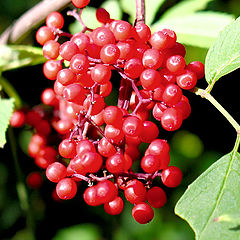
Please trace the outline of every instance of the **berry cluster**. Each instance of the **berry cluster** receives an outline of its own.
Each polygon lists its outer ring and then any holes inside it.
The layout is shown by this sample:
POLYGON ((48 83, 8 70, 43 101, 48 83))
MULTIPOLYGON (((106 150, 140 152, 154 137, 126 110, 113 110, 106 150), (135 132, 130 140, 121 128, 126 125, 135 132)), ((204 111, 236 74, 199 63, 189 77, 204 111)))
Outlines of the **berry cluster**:
POLYGON ((76 9, 67 13, 75 17, 83 26, 83 31, 72 35, 61 30, 64 24, 63 16, 57 12, 50 13, 46 19, 46 24, 37 31, 36 38, 39 44, 43 45, 43 55, 48 61, 44 64, 43 71, 47 78, 54 81, 54 88, 45 89, 41 96, 42 102, 53 109, 50 120, 46 120, 46 116, 35 110, 29 111, 26 115, 26 122, 35 128, 36 133, 32 137, 29 146, 29 153, 39 167, 46 169, 46 177, 51 181, 56 183, 56 193, 60 199, 70 199, 75 196, 80 182, 85 181, 89 184, 83 194, 84 201, 91 206, 104 205, 104 209, 108 214, 115 215, 121 213, 124 204, 120 193, 121 189, 126 200, 133 204, 132 215, 136 221, 143 224, 152 220, 154 213, 152 208, 161 208, 166 202, 167 198, 164 190, 153 182, 155 178, 160 178, 164 185, 171 188, 179 185, 182 178, 182 172, 178 167, 170 166, 169 145, 166 140, 158 139, 159 131, 158 126, 150 120, 151 114, 161 125, 166 131, 173 131, 179 128, 184 120, 190 115, 191 109, 188 99, 183 95, 183 90, 191 90, 196 84, 198 79, 204 77, 204 67, 202 63, 197 61, 186 64, 184 59, 185 53, 185 47, 176 41, 176 35, 174 31, 167 29, 152 33, 146 24, 136 21, 134 26, 123 20, 113 20, 105 9, 101 8, 96 11, 96 16, 102 26, 95 29, 90 29, 81 21, 81 12, 90 1, 71 0, 75 7, 80 8, 79 13, 76 9), (117 72, 121 78, 117 106, 106 105, 105 98, 111 94, 113 81, 118 81, 111 76, 113 71, 117 72), (52 126, 62 138, 57 150, 48 144, 48 140, 52 126), (141 173, 132 172, 132 163, 140 158, 141 173), (148 146, 143 156, 140 156, 139 145, 146 142, 148 146), (59 40, 62 37, 69 39, 60 45, 59 40))

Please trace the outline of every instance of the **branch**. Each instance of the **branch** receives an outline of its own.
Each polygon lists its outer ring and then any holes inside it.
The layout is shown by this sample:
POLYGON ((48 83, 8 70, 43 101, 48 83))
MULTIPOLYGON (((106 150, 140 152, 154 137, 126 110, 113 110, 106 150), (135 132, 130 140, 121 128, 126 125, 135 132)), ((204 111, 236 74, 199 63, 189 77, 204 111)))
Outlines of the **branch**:
POLYGON ((19 18, 14 24, 9 27, 1 34, 0 39, 0 44, 15 43, 19 43, 31 30, 42 22, 47 16, 50 12, 55 11, 59 11, 64 8, 70 3, 71 3, 71 0, 43 0, 28 11, 19 18))

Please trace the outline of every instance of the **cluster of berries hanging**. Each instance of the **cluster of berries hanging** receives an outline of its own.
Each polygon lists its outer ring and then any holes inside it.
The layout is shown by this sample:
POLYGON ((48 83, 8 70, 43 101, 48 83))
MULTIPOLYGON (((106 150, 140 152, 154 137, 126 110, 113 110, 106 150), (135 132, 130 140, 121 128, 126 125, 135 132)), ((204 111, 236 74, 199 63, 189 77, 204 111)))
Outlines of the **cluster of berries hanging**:
MULTIPOLYGON (((167 198, 163 189, 152 182, 156 178, 161 179, 163 185, 171 188, 179 185, 182 178, 181 170, 177 167, 170 165, 169 146, 166 140, 158 138, 159 130, 156 124, 148 119, 152 115, 166 131, 173 131, 178 129, 191 112, 189 101, 183 94, 182 89, 187 90, 194 88, 198 80, 204 76, 204 67, 202 63, 197 61, 186 64, 184 59, 185 47, 176 41, 176 33, 168 28, 151 34, 150 28, 144 23, 136 21, 134 26, 123 20, 113 20, 105 9, 97 9, 96 16, 102 26, 95 29, 90 29, 81 21, 81 13, 83 9, 90 1, 72 0, 73 5, 81 9, 71 11, 67 14, 75 17, 83 26, 83 31, 72 35, 61 30, 64 24, 63 16, 57 12, 50 13, 46 19, 46 26, 41 27, 36 34, 36 38, 39 44, 43 45, 43 55, 48 61, 44 64, 43 71, 47 78, 55 81, 53 89, 49 88, 44 90, 41 97, 43 103, 52 107, 52 120, 46 120, 46 113, 41 109, 33 109, 22 116, 24 122, 32 126, 35 130, 29 145, 29 153, 39 167, 46 169, 46 177, 51 181, 56 183, 56 193, 60 199, 71 199, 76 195, 78 186, 82 181, 86 181, 88 185, 83 195, 84 200, 88 205, 95 206, 103 204, 106 212, 112 215, 121 213, 124 202, 118 192, 122 190, 126 200, 133 204, 132 215, 136 221, 143 224, 151 221, 154 215, 153 208, 161 208, 166 202, 167 198), (121 76, 117 106, 107 106, 104 99, 112 93, 112 82, 118 80, 111 77, 113 70, 121 76), (53 127, 62 138, 57 150, 47 143, 53 127), (142 171, 138 173, 132 172, 132 162, 139 160, 142 171), (140 156, 139 146, 142 142, 149 144, 144 155, 140 156), (61 44, 57 41, 62 37, 69 39, 61 44)), ((14 114, 10 123, 14 126, 14 114)))

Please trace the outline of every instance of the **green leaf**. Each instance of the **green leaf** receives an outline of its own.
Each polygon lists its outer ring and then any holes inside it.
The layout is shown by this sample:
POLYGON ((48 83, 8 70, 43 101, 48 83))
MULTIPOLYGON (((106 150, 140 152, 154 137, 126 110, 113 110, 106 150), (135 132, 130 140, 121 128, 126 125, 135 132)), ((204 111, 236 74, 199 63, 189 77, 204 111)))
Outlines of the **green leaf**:
MULTIPOLYGON (((94 29, 101 26, 101 24, 97 21, 96 16, 96 8, 90 7, 88 7, 83 10, 82 13, 81 17, 84 24, 86 24, 87 27, 90 28, 94 29)), ((73 22, 75 23, 70 24, 69 29, 71 34, 74 34, 82 31, 83 27, 78 21, 73 22)), ((111 15, 111 12, 110 13, 111 15)))
POLYGON ((239 212, 240 206, 240 191, 239 193, 240 185, 240 153, 232 152, 221 158, 211 166, 190 185, 175 207, 175 213, 188 222, 195 232, 197 240, 214 240, 219 239, 223 240, 234 239, 239 239, 239 231, 235 231, 234 229, 236 225, 230 222, 221 222, 217 223, 213 220, 227 212, 239 212))
POLYGON ((174 18, 164 20, 160 20, 152 26, 152 32, 157 31, 164 28, 169 28, 175 31, 177 35, 178 41, 182 43, 203 48, 209 48, 214 42, 217 38, 220 31, 228 24, 233 20, 233 16, 228 14, 223 13, 211 12, 198 12, 190 15, 178 16, 178 15, 174 18))
POLYGON ((3 148, 6 142, 6 136, 5 136, 9 123, 10 118, 14 109, 14 100, 12 99, 4 99, 0 98, 0 148, 3 148))
POLYGON ((43 56, 41 48, 29 46, 19 45, 1 45, 0 48, 0 71, 5 71, 7 70, 19 68, 25 66, 30 66, 42 63, 46 61, 46 60, 43 56))
POLYGON ((190 15, 198 11, 205 9, 208 3, 212 1, 213 0, 184 0, 186 1, 182 1, 170 8, 162 15, 161 20, 167 20, 172 19, 178 17, 185 17, 186 15, 190 15))
POLYGON ((121 19, 122 17, 122 12, 119 1, 115 0, 107 0, 109 1, 104 1, 102 5, 100 6, 105 9, 110 13, 110 17, 113 19, 121 19))
POLYGON ((240 46, 240 17, 224 28, 224 29, 220 34, 213 46, 210 48, 206 57, 205 68, 205 74, 206 80, 209 84, 213 84, 219 79, 223 76, 235 70, 240 67, 240 50, 239 52, 240 46))
POLYGON ((128 14, 129 16, 129 22, 133 23, 136 17, 136 6, 135 1, 124 0, 120 0, 120 4, 124 12, 128 14))
POLYGON ((80 224, 82 225, 77 225, 69 227, 62 229, 59 230, 53 239, 54 240, 67 240, 65 239, 74 240, 80 240, 78 239, 85 240, 97 240, 101 239, 100 234, 100 232, 97 226, 92 224, 80 224))
POLYGON ((186 63, 188 63, 194 60, 195 61, 202 61, 200 62, 205 63, 205 60, 208 50, 207 48, 201 48, 196 46, 192 46, 184 44, 186 50, 186 54, 185 59, 186 63))
POLYGON ((145 4, 146 18, 146 23, 147 25, 151 25, 157 13, 162 5, 166 0, 148 0, 148 2, 147 0, 145 4))

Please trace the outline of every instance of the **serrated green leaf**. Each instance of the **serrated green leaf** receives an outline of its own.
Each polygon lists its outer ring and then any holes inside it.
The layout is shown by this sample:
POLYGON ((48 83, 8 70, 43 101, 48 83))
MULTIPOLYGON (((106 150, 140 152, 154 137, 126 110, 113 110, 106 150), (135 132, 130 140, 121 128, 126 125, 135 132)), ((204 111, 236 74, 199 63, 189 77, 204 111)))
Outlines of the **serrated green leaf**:
POLYGON ((104 1, 102 5, 100 6, 105 9, 110 13, 110 17, 113 19, 120 19, 122 18, 122 14, 123 14, 121 9, 119 1, 115 0, 107 0, 109 1, 104 1))
POLYGON ((4 99, 0 98, 0 148, 3 148, 6 142, 6 133, 9 123, 10 118, 14 109, 14 100, 12 99, 4 99))
POLYGON ((225 28, 219 35, 216 41, 211 48, 210 48, 206 57, 205 68, 205 74, 206 80, 209 84, 213 84, 223 76, 235 70, 240 67, 240 17, 239 17, 225 28))
POLYGON ((232 15, 222 13, 212 12, 199 12, 189 15, 182 16, 164 20, 160 20, 152 26, 152 31, 157 31, 164 28, 169 28, 175 31, 177 35, 178 41, 182 43, 203 48, 209 48, 214 42, 217 38, 220 31, 228 24, 234 19, 232 15))
POLYGON ((217 223, 213 220, 227 212, 238 212, 240 208, 240 153, 231 152, 218 160, 191 184, 178 202, 175 208, 175 213, 188 222, 195 232, 197 240, 214 240, 219 239, 223 240, 236 239, 240 239, 239 231, 235 231, 233 230, 236 225, 230 222, 223 222, 217 223))
POLYGON ((182 1, 170 8, 162 15, 161 20, 165 21, 166 20, 172 19, 178 17, 185 17, 186 15, 190 15, 198 11, 205 9, 208 3, 214 0, 184 0, 186 1, 182 1))
POLYGON ((25 66, 30 66, 42 63, 46 61, 46 60, 43 56, 42 49, 37 47, 28 46, 20 45, 1 45, 0 48, 0 70, 3 71, 19 68, 25 66))
MULTIPOLYGON (((82 13, 81 17, 84 24, 89 28, 94 29, 101 26, 101 24, 97 21, 96 16, 96 8, 90 7, 86 7, 82 12, 82 13)), ((73 22, 75 23, 70 24, 69 29, 71 34, 74 34, 82 31, 83 27, 78 21, 73 22)), ((111 15, 111 12, 110 13, 111 15)))

